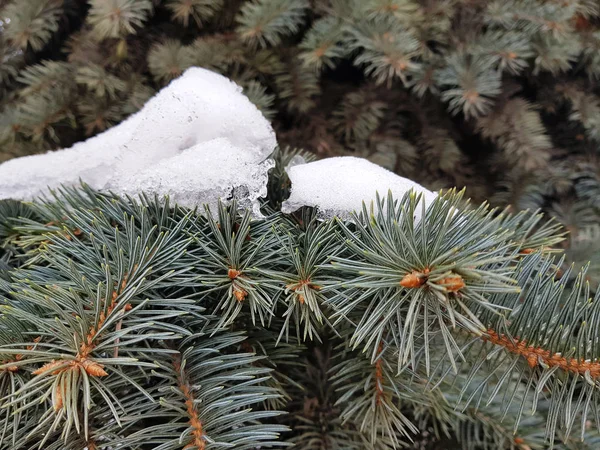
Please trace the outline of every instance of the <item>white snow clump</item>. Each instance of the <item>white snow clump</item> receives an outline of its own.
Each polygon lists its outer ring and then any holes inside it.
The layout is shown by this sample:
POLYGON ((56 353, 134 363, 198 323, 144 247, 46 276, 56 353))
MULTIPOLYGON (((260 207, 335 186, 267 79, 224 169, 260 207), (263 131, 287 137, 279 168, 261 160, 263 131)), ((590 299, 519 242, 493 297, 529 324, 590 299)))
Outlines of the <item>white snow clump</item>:
MULTIPOLYGON (((0 165, 0 198, 30 200, 62 185, 77 185, 81 179, 95 189, 135 196, 140 193, 168 195, 174 203, 187 207, 207 205, 215 212, 219 200, 237 199, 240 207, 252 209, 254 216, 261 217, 258 198, 267 196, 268 171, 275 164, 269 157, 277 145, 275 135, 269 123, 235 83, 220 75, 202 68, 190 68, 146 103, 140 111, 118 125, 70 148, 44 154, 12 159, 0 165)), ((292 183, 291 197, 283 204, 282 211, 288 213, 306 205, 317 207, 321 218, 339 217, 349 219, 352 211, 361 210, 362 202, 374 199, 376 191, 385 196, 389 188, 398 200, 410 189, 423 193, 424 200, 428 205, 436 198, 435 194, 420 186, 364 159, 349 157, 331 158, 307 164, 297 156, 286 169, 292 183)))
POLYGON ((143 191, 150 194, 169 195, 172 201, 190 208, 207 203, 214 211, 219 198, 225 201, 239 197, 240 206, 252 208, 256 216, 260 215, 258 198, 266 196, 268 171, 274 164, 269 158, 276 145, 275 134, 270 124, 242 92, 242 88, 223 76, 202 68, 190 68, 146 103, 140 111, 107 131, 67 149, 10 160, 0 165, 0 197, 28 200, 45 193, 48 188, 77 184, 81 180, 98 190, 110 190, 118 194, 137 194, 143 191))
MULTIPOLYGON (((367 205, 375 200, 377 191, 384 198, 391 189, 394 198, 400 200, 405 193, 413 189, 415 193, 422 193, 421 200, 428 206, 436 199, 437 195, 415 182, 397 175, 363 158, 349 157, 334 157, 304 164, 296 164, 288 166, 287 172, 291 182, 291 196, 282 204, 282 211, 289 214, 303 206, 317 207, 317 216, 324 219, 336 216, 343 219, 350 219, 353 211, 361 212, 363 200, 367 205)), ((415 213, 415 221, 420 222, 421 211, 418 207, 415 213)))

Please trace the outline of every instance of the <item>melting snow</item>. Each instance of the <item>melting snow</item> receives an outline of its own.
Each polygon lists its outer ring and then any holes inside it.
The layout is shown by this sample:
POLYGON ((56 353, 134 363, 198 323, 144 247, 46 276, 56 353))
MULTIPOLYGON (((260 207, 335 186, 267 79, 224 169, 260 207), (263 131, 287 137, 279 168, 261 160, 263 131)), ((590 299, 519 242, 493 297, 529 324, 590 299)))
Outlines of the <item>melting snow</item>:
MULTIPOLYGON (((428 207, 438 195, 410 180, 399 176, 365 159, 353 157, 334 157, 304 164, 290 165, 287 170, 292 185, 290 198, 282 206, 282 212, 287 213, 293 212, 303 206, 317 207, 318 217, 327 218, 335 216, 346 219, 350 218, 352 211, 361 211, 363 200, 368 204, 375 199, 377 192, 384 197, 390 189, 395 199, 401 199, 405 193, 412 189, 417 193, 422 193, 422 199, 428 207)), ((416 211, 415 221, 420 220, 420 207, 416 211)))
POLYGON ((252 209, 256 218, 261 216, 258 199, 267 195, 268 170, 275 165, 270 159, 261 161, 248 152, 241 151, 226 138, 218 138, 190 147, 178 155, 161 161, 157 164, 128 176, 124 176, 112 182, 112 190, 120 194, 128 194, 133 196, 141 192, 152 194, 169 194, 171 201, 180 205, 191 207, 208 204, 212 212, 217 212, 219 198, 225 201, 236 198, 240 207, 252 209))
POLYGON ((207 203, 214 206, 219 198, 226 200, 239 196, 244 205, 258 213, 258 197, 266 194, 267 173, 272 164, 268 158, 276 146, 275 135, 269 123, 243 93, 241 88, 223 76, 201 68, 191 68, 163 89, 138 112, 120 124, 96 136, 67 149, 44 154, 14 159, 0 165, 0 198, 31 199, 61 185, 77 185, 80 179, 96 189, 112 190, 118 193, 136 194, 144 190, 161 194, 168 194, 181 205, 191 207, 207 203))
MULTIPOLYGON (((193 207, 208 204, 214 212, 219 199, 226 201, 236 198, 242 207, 251 208, 256 216, 260 216, 258 199, 267 195, 268 170, 274 165, 269 157, 276 145, 275 133, 269 123, 243 93, 241 88, 223 76, 201 68, 190 68, 156 95, 138 112, 120 124, 71 148, 44 154, 14 159, 0 165, 0 198, 31 199, 45 193, 48 188, 78 184, 80 179, 94 188, 134 196, 142 192, 170 196, 173 201, 183 206, 193 207)), ((364 159, 349 157, 332 158, 306 164, 301 157, 292 159, 287 168, 292 184, 291 196, 281 209, 289 213, 305 205, 317 207, 322 218, 337 216, 348 219, 351 212, 361 208, 363 200, 369 202, 377 191, 384 196, 390 188, 397 199, 412 188, 421 193, 427 205, 437 196, 416 183, 398 176, 364 159)))

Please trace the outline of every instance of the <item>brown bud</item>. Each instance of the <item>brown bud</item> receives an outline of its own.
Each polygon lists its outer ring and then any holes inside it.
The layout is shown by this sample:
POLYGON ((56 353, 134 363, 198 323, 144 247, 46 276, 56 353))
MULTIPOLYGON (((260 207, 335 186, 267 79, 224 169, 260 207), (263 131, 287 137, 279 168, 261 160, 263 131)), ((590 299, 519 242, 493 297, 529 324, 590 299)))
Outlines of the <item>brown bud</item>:
POLYGON ((235 287, 233 291, 233 293, 238 302, 242 302, 248 294, 245 290, 239 287, 235 287))
POLYGON ((35 375, 46 374, 44 373, 55 371, 56 368, 63 365, 64 361, 60 360, 58 361, 52 360, 51 362, 47 363, 38 369, 32 372, 33 375, 35 375))
POLYGON ((443 285, 447 291, 454 292, 458 291, 466 286, 463 278, 459 275, 455 275, 443 279, 438 282, 438 284, 443 285))
POLYGON ((63 405, 63 399, 60 385, 57 385, 55 390, 55 394, 53 400, 53 406, 55 411, 62 409, 63 405))
POLYGON ((84 360, 81 364, 88 375, 99 377, 103 377, 109 375, 103 368, 104 366, 96 362, 88 360, 84 360))
POLYGON ((116 54, 117 58, 121 60, 126 58, 127 56, 128 51, 127 47, 127 43, 125 39, 121 39, 118 43, 116 47, 116 54))
POLYGON ((426 282, 426 277, 422 272, 413 271, 410 273, 405 275, 400 282, 400 285, 406 288, 416 288, 421 286, 426 282))

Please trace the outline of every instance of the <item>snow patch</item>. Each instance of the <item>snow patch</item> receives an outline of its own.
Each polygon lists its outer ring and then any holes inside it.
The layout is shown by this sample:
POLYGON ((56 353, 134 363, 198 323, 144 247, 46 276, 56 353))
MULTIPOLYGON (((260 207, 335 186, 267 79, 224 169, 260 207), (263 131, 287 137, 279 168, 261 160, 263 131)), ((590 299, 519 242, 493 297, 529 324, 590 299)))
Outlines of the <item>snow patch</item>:
POLYGON ((137 194, 144 190, 151 193, 168 194, 181 205, 191 207, 207 203, 215 206, 219 198, 226 200, 239 196, 242 204, 258 212, 258 197, 266 195, 267 173, 272 164, 268 158, 277 144, 273 129, 257 108, 242 93, 242 88, 223 76, 201 68, 190 68, 146 103, 140 111, 107 131, 67 149, 10 160, 0 165, 0 197, 29 200, 46 193, 48 188, 77 184, 81 180, 98 190, 113 190, 117 193, 137 194))
MULTIPOLYGON (((427 207, 436 199, 437 195, 417 183, 397 175, 365 159, 353 157, 336 157, 303 164, 292 165, 286 169, 291 182, 291 194, 289 198, 282 206, 282 212, 290 213, 304 206, 316 207, 318 216, 324 220, 335 216, 345 219, 351 218, 351 212, 361 210, 363 201, 368 204, 376 198, 376 193, 385 196, 390 189, 395 199, 401 199, 405 193, 412 189, 417 193, 422 193, 422 199, 427 207)), ((416 210, 415 221, 420 221, 421 212, 420 208, 416 210)))
POLYGON ((219 199, 226 201, 236 199, 240 208, 250 208, 256 218, 261 216, 258 199, 267 195, 268 172, 274 165, 272 160, 257 161, 255 157, 247 152, 242 151, 225 138, 218 138, 191 147, 178 155, 161 161, 149 168, 111 182, 111 190, 121 195, 125 194, 132 195, 142 192, 150 194, 169 195, 171 201, 183 206, 192 207, 208 204, 212 212, 216 213, 219 199))
MULTIPOLYGON (((134 196, 142 192, 170 196, 173 202, 191 208, 208 204, 214 212, 219 200, 227 202, 236 199, 241 207, 251 209, 255 216, 260 216, 259 198, 267 195, 268 171, 275 165, 269 157, 276 146, 275 134, 269 123, 243 93, 241 88, 223 76, 202 68, 190 68, 146 103, 140 111, 107 131, 67 149, 10 160, 0 165, 0 197, 29 200, 61 185, 77 185, 81 180, 96 189, 134 196)), ((294 157, 286 168, 292 183, 291 195, 281 209, 287 214, 305 205, 317 207, 321 218, 337 217, 348 219, 352 212, 361 208, 362 202, 374 199, 376 191, 385 196, 389 188, 398 200, 410 189, 423 193, 424 201, 429 204, 436 198, 436 194, 362 158, 341 157, 306 163, 302 157, 294 157)))

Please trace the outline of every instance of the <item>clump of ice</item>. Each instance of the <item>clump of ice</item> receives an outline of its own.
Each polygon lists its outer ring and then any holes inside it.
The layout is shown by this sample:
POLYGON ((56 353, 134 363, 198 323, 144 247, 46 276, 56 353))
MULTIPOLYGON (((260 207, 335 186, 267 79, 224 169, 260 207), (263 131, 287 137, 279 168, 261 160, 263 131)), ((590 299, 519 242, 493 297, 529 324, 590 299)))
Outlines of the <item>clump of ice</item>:
MULTIPOLYGON (((437 195, 417 183, 397 175, 363 158, 349 157, 334 157, 304 164, 294 165, 286 169, 291 182, 291 194, 288 200, 283 203, 282 208, 283 213, 290 213, 304 206, 316 207, 318 217, 325 219, 336 216, 345 219, 351 218, 352 211, 361 211, 363 201, 368 204, 376 198, 376 192, 385 197, 390 189, 395 199, 401 199, 405 193, 412 189, 416 193, 422 193, 422 199, 427 207, 436 199, 437 195)), ((415 221, 420 221, 421 210, 417 207, 415 221)))
POLYGON ((83 142, 78 143, 70 148, 38 155, 33 155, 12 159, 0 164, 0 199, 7 198, 23 200, 29 200, 63 184, 70 185, 78 184, 80 179, 98 189, 103 188, 114 174, 122 146, 131 139, 134 130, 141 117, 140 111, 120 124, 102 133, 83 142))
MULTIPOLYGON (((241 88, 223 76, 201 68, 191 68, 162 90, 138 112, 120 124, 97 136, 66 149, 45 154, 14 159, 0 165, 0 198, 31 199, 61 185, 73 185, 83 181, 96 189, 135 196, 140 193, 169 195, 173 201, 183 206, 192 207, 208 204, 214 211, 219 200, 237 199, 241 207, 252 209, 256 216, 260 216, 258 199, 267 195, 268 170, 275 164, 269 157, 277 144, 273 129, 257 108, 243 95, 241 88)), ((398 176, 364 159, 349 157, 332 158, 306 164, 301 157, 296 157, 286 167, 292 183, 291 197, 283 205, 282 212, 291 212, 305 205, 318 207, 321 218, 334 217, 349 218, 352 211, 359 210, 363 201, 373 200, 376 191, 385 196, 389 188, 397 199, 411 189, 422 193, 427 205, 437 196, 416 183, 398 176)))
POLYGON ((267 195, 268 170, 274 166, 273 160, 257 160, 252 154, 242 151, 225 138, 217 138, 188 148, 176 156, 161 161, 157 164, 131 175, 111 181, 111 190, 117 193, 133 195, 140 192, 151 194, 169 195, 171 201, 181 205, 193 207, 208 204, 212 212, 216 212, 219 199, 227 201, 235 198, 241 208, 251 208, 255 216, 261 216, 258 199, 267 195))
POLYGON ((266 176, 272 163, 268 158, 276 146, 275 134, 269 123, 255 106, 242 93, 242 88, 221 75, 201 68, 190 68, 146 103, 141 110, 120 124, 97 136, 63 150, 10 160, 0 165, 0 198, 31 199, 61 185, 75 185, 81 180, 98 190, 113 190, 118 193, 138 194, 143 190, 160 194, 170 194, 180 205, 192 207, 206 203, 215 205, 219 197, 226 200, 246 193, 246 206, 258 211, 257 197, 266 195, 266 176))

